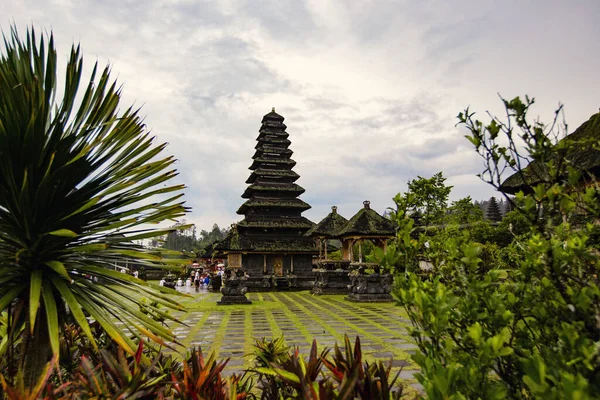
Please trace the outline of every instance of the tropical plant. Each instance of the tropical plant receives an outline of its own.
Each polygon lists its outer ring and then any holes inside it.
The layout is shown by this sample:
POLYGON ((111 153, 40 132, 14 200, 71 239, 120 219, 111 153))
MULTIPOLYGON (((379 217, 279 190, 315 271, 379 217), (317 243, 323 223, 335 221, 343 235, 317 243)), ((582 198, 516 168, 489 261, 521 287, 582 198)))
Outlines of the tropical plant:
MULTIPOLYGON (((480 177, 497 188, 505 188, 504 171, 514 171, 522 188, 515 198, 506 198, 527 221, 505 250, 513 254, 501 255, 512 264, 508 271, 495 253, 500 250, 475 241, 467 230, 450 234, 446 231, 432 238, 413 240, 407 250, 398 245, 397 251, 409 258, 413 255, 427 254, 433 265, 433 273, 425 274, 408 261, 408 273, 397 276, 395 293, 401 300, 414 326, 412 333, 420 350, 412 357, 422 370, 416 375, 430 399, 467 398, 503 399, 508 398, 591 399, 600 397, 600 290, 599 285, 600 255, 588 242, 595 226, 589 222, 574 226, 569 222, 583 210, 588 221, 599 218, 600 187, 588 173, 578 168, 575 146, 595 146, 599 143, 580 144, 558 139, 565 127, 556 121, 548 126, 527 121, 527 113, 534 100, 516 98, 505 103, 508 121, 495 118, 487 124, 475 119, 470 110, 460 114, 459 121, 467 127, 469 139, 483 159, 485 168, 480 177)), ((410 236, 412 225, 408 213, 399 213, 398 240, 403 241, 410 236)))
POLYGON ((228 359, 217 361, 214 353, 211 353, 209 357, 205 359, 200 348, 191 351, 187 360, 183 364, 182 372, 179 376, 174 373, 172 375, 172 384, 175 398, 185 400, 242 400, 253 397, 249 390, 253 384, 247 382, 244 376, 234 374, 227 378, 223 376, 223 371, 229 360, 228 359))
MULTIPOLYGON (((136 109, 119 111, 121 88, 111 81, 108 66, 100 72, 97 63, 83 92, 79 91, 83 69, 80 47, 72 47, 64 77, 64 91, 57 90, 58 62, 52 34, 37 43, 34 29, 29 30, 23 42, 16 31, 13 27, 0 56, 0 310, 7 311, 10 322, 9 347, 14 348, 17 333, 23 328, 24 336, 16 355, 26 381, 34 383, 47 362, 58 353, 60 332, 66 322, 76 322, 94 347, 96 343, 87 318, 97 321, 112 339, 131 355, 136 351, 130 336, 144 335, 162 343, 175 338, 168 329, 138 310, 139 300, 133 293, 141 293, 168 308, 181 308, 164 290, 114 270, 116 263, 129 260, 145 266, 163 266, 163 256, 139 246, 135 241, 166 234, 171 230, 151 228, 147 225, 183 216, 186 210, 181 200, 183 186, 168 182, 178 173, 172 168, 175 158, 162 156, 165 144, 155 146, 136 109), (132 329, 126 333, 117 327, 117 322, 132 329)), ((156 306, 152 312, 171 318, 156 306)))
POLYGON ((143 362, 143 354, 144 346, 141 340, 134 356, 129 356, 124 353, 122 348, 117 348, 116 355, 105 349, 100 350, 100 358, 97 365, 91 360, 85 356, 81 357, 81 363, 77 372, 72 376, 72 380, 62 385, 53 391, 55 396, 60 396, 64 399, 97 398, 127 399, 131 398, 142 399, 154 399, 162 397, 165 382, 168 378, 168 374, 158 372, 156 365, 161 357, 160 353, 156 355, 151 363, 143 362))
MULTIPOLYGON (((381 363, 371 364, 363 361, 360 340, 357 336, 354 347, 345 334, 343 351, 335 344, 333 356, 329 357, 329 349, 325 348, 318 355, 316 339, 312 344, 309 357, 305 360, 296 348, 280 363, 271 362, 269 367, 260 367, 253 370, 261 374, 262 399, 284 398, 314 400, 369 399, 380 400, 399 399, 407 396, 403 386, 398 380, 400 370, 390 382, 391 363, 386 367, 381 363), (265 386, 264 376, 276 379, 277 387, 265 386), (322 371, 324 365, 328 373, 322 371)), ((268 380, 267 385, 273 384, 268 380)))
POLYGON ((344 352, 341 351, 337 343, 334 346, 333 356, 329 359, 322 357, 324 366, 329 370, 329 374, 335 383, 334 386, 338 388, 340 394, 347 391, 353 394, 351 398, 368 399, 379 399, 383 400, 398 399, 406 395, 402 383, 395 388, 400 372, 399 370, 390 382, 391 369, 392 371, 391 360, 387 367, 381 362, 370 365, 367 361, 363 362, 360 341, 359 337, 357 336, 353 347, 347 335, 344 335, 344 352))
POLYGON ((270 340, 263 337, 259 340, 256 338, 253 351, 250 355, 252 356, 256 367, 268 367, 271 363, 282 364, 289 360, 290 355, 289 351, 290 347, 285 344, 285 337, 279 336, 281 337, 270 340))

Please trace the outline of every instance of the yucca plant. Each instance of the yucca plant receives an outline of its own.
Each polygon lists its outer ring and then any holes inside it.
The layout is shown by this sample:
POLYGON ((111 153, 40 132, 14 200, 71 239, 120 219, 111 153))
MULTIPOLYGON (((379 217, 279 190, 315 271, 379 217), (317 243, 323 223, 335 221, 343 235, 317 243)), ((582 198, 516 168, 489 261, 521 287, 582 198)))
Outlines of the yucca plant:
POLYGON ((324 380, 318 381, 324 360, 330 350, 324 348, 318 356, 316 340, 313 340, 309 357, 305 360, 300 354, 297 347, 286 357, 279 357, 282 361, 281 363, 271 362, 269 366, 256 368, 256 372, 262 377, 262 399, 281 398, 299 398, 311 400, 323 400, 334 399, 334 387, 324 380))
MULTIPOLYGON (((136 109, 118 110, 122 89, 109 79, 109 66, 100 72, 96 63, 83 92, 79 92, 83 67, 79 46, 72 46, 64 77, 63 91, 57 89, 57 57, 52 34, 40 39, 38 45, 33 28, 29 30, 24 41, 13 27, 0 54, 0 311, 6 311, 11 322, 8 337, 12 345, 18 330, 24 329, 25 336, 17 352, 19 365, 30 382, 36 382, 46 363, 59 352, 59 334, 66 321, 77 323, 94 346, 95 341, 87 318, 97 321, 111 338, 132 355, 135 347, 130 335, 149 337, 158 342, 173 341, 174 337, 168 329, 139 310, 139 294, 148 297, 169 308, 181 308, 164 290, 115 270, 115 263, 129 261, 150 267, 163 266, 163 256, 137 245, 135 241, 166 234, 173 229, 148 228, 153 224, 183 216, 186 210, 181 200, 183 186, 168 182, 177 174, 173 168, 174 158, 162 155, 166 144, 155 146, 136 109), (130 333, 117 327, 116 322, 130 329, 130 333)), ((154 312, 172 320, 162 309, 155 307, 154 312)))
POLYGON ((269 340, 264 337, 260 339, 256 339, 253 350, 253 352, 249 355, 252 356, 256 367, 269 367, 272 363, 281 364, 290 359, 290 352, 289 354, 290 346, 285 345, 285 339, 282 335, 281 337, 269 340))

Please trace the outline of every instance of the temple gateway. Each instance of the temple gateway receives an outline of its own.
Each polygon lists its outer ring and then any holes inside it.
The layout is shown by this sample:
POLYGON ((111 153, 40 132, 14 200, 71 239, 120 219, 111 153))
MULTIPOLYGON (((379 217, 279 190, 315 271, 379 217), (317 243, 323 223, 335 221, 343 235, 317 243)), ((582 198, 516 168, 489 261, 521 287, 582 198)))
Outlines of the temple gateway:
POLYGON ((315 225, 301 214, 312 207, 298 198, 305 190, 295 182, 300 176, 292 170, 296 163, 291 158, 293 152, 289 148, 291 143, 284 122, 284 118, 273 110, 263 117, 258 137, 252 164, 249 168, 252 172, 246 182, 248 186, 242 196, 246 200, 236 212, 245 218, 238 223, 233 225, 227 237, 216 246, 216 250, 226 254, 229 268, 243 268, 249 276, 247 282, 249 291, 278 290, 289 288, 310 289, 313 282, 312 259, 318 252, 312 239, 304 234, 315 225))

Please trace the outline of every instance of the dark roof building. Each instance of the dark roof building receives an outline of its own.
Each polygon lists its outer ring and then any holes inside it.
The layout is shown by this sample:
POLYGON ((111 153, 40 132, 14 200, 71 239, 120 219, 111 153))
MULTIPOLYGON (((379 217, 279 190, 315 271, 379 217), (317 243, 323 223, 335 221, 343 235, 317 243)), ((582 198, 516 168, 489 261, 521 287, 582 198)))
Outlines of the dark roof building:
POLYGON ((297 275, 300 283, 306 274, 308 288, 312 277, 312 255, 316 254, 316 248, 312 240, 304 234, 315 225, 301 214, 310 208, 310 205, 298 198, 306 190, 296 183, 299 175, 292 170, 296 163, 291 157, 293 153, 289 148, 291 143, 284 122, 284 118, 273 110, 263 117, 251 166, 251 175, 247 180, 248 186, 241 197, 246 200, 236 212, 245 218, 231 229, 227 237, 216 248, 227 254, 229 267, 244 267, 250 276, 249 288, 258 290, 263 283, 263 276, 272 276, 297 275))
MULTIPOLYGON (((568 162, 579 171, 584 172, 581 177, 585 186, 585 180, 589 178, 589 173, 597 178, 600 174, 600 112, 591 116, 589 120, 585 122, 572 133, 563 138, 559 143, 561 143, 560 149, 556 154, 556 158, 560 157, 568 162), (559 155, 559 151, 564 153, 559 155)), ((547 182, 551 179, 545 166, 535 160, 526 167, 506 179, 499 188, 500 191, 510 194, 515 194, 520 191, 530 192, 535 185, 543 182, 547 182)))

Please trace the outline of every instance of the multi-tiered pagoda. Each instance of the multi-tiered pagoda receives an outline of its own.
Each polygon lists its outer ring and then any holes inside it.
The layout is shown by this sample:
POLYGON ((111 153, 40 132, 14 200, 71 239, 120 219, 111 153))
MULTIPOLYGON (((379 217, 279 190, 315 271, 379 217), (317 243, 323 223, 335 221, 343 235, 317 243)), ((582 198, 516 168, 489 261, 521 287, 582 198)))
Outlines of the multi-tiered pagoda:
POLYGON ((314 224, 300 214, 311 207, 298 198, 305 190, 295 182, 300 176, 292 170, 296 163, 291 158, 293 152, 289 149, 290 143, 283 117, 273 110, 263 117, 251 166, 252 173, 246 181, 249 185, 241 197, 246 199, 237 212, 245 217, 242 221, 232 227, 230 234, 216 248, 227 254, 228 266, 234 268, 242 267, 249 275, 248 284, 249 290, 278 290, 291 287, 308 288, 312 287, 312 257, 318 252, 312 240, 304 235, 314 224))

